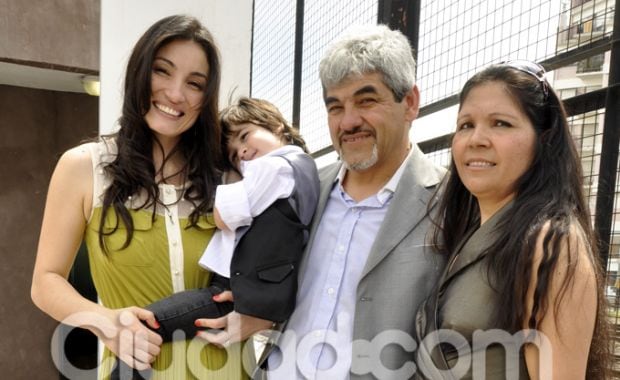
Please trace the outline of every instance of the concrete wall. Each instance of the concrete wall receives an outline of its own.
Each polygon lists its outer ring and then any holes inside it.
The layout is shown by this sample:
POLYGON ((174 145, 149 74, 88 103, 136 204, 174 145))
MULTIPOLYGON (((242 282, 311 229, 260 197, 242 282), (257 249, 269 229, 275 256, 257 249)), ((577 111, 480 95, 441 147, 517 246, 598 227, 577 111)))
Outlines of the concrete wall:
POLYGON ((98 71, 99 67, 100 20, 100 0, 0 0, 0 49, 0 59, 5 60, 35 63, 45 67, 60 66, 67 70, 74 67, 80 71, 98 71))
POLYGON ((0 377, 15 379, 58 379, 58 372, 53 365, 50 355, 51 335, 57 323, 34 306, 30 298, 31 279, 48 182, 57 160, 62 152, 86 138, 97 135, 98 99, 84 94, 68 93, 0 85, 0 129, 2 136, 0 140, 0 247, 0 321, 0 377))

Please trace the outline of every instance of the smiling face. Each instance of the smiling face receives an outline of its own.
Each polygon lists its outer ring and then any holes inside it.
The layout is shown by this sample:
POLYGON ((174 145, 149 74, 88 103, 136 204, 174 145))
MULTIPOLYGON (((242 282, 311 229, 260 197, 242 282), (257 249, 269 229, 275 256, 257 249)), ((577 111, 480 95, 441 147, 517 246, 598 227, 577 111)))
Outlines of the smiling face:
POLYGON ((409 147, 409 127, 417 115, 419 97, 415 86, 400 102, 396 102, 393 94, 383 82, 381 74, 376 73, 347 78, 338 85, 325 90, 325 103, 328 115, 328 122, 333 146, 350 170, 361 172, 377 171, 399 165, 405 157, 409 147))
POLYGON ((145 121, 161 143, 165 145, 174 145, 180 139, 180 135, 192 126, 201 112, 205 89, 207 84, 208 64, 204 50, 196 42, 187 40, 175 40, 163 46, 157 51, 153 64, 151 76, 151 97, 150 107, 145 117, 145 121))
POLYGON ((462 104, 458 114, 457 129, 452 142, 452 154, 459 177, 465 186, 478 200, 483 218, 486 210, 492 213, 498 209, 514 197, 516 190, 516 182, 530 167, 534 156, 537 136, 531 122, 505 88, 501 82, 493 81, 472 88, 462 104))
POLYGON ((265 128, 252 123, 245 123, 237 125, 231 125, 229 139, 227 147, 229 160, 238 169, 240 160, 249 161, 262 156, 279 148, 285 145, 280 136, 275 134, 269 130, 265 128))

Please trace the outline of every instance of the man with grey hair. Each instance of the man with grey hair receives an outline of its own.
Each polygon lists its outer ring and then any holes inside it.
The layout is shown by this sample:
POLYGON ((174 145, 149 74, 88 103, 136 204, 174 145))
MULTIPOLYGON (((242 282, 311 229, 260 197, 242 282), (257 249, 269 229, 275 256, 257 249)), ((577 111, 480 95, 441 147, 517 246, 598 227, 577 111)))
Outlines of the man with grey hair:
MULTIPOLYGON (((321 193, 310 234, 310 240, 301 264, 296 309, 277 340, 278 351, 269 346, 253 378, 286 379, 296 378, 327 379, 363 378, 402 379, 412 377, 415 371, 415 316, 420 303, 428 296, 445 264, 445 259, 434 252, 427 242, 431 221, 428 216, 428 204, 445 171, 442 167, 434 165, 409 139, 410 128, 419 111, 419 93, 415 83, 415 63, 408 40, 403 34, 383 26, 365 26, 361 29, 352 29, 329 45, 319 67, 331 139, 341 161, 320 171, 321 193)), ((216 321, 210 327, 227 329, 207 340, 215 343, 236 341, 265 326, 265 321, 237 315, 240 321, 216 321), (236 330, 242 331, 231 340, 236 330)))
POLYGON ((353 378, 410 378, 415 370, 414 316, 419 305, 429 294, 444 266, 444 259, 433 252, 426 239, 431 223, 427 215, 427 205, 445 170, 429 161, 408 136, 412 122, 418 115, 419 93, 415 83, 415 63, 408 40, 402 33, 378 24, 351 30, 329 45, 320 63, 319 68, 331 139, 342 161, 321 170, 321 195, 311 232, 310 242, 301 266, 300 283, 296 308, 286 327, 275 352, 269 357, 268 374, 270 379, 290 379, 296 369, 298 378, 334 379, 353 378))

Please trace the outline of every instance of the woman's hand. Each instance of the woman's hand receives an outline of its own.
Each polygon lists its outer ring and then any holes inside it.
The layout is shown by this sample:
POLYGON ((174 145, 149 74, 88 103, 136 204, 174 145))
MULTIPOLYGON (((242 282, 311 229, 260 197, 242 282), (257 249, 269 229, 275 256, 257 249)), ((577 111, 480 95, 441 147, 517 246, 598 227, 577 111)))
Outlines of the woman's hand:
POLYGON ((143 321, 153 328, 158 328, 159 326, 152 312, 138 307, 131 307, 122 309, 109 309, 106 316, 111 323, 113 327, 106 331, 95 329, 91 329, 102 341, 104 345, 110 349, 117 357, 129 366, 138 370, 148 369, 159 353, 162 342, 162 338, 158 334, 144 326, 143 321))
MULTIPOLYGON (((203 331, 198 332, 197 336, 206 340, 211 343, 224 347, 237 342, 244 341, 257 332, 271 329, 274 322, 238 313, 234 311, 222 317, 213 319, 199 319, 195 321, 196 326, 212 329, 221 329, 222 331, 214 333, 203 331)), ((216 302, 233 302, 233 296, 231 291, 225 291, 213 297, 216 302)))

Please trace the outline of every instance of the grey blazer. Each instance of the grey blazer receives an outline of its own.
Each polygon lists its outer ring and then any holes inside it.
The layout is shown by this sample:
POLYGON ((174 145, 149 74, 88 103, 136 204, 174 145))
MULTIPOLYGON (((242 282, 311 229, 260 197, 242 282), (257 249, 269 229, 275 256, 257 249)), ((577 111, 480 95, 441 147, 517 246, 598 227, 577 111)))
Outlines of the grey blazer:
MULTIPOLYGON (((427 206, 438 184, 445 173, 445 169, 433 163, 413 144, 411 154, 367 260, 357 291, 356 309, 354 318, 353 339, 363 341, 354 343, 351 371, 351 379, 379 378, 384 379, 401 379, 413 376, 415 350, 417 346, 415 339, 415 316, 419 305, 430 293, 445 265, 445 258, 435 253, 429 243, 431 222, 427 215, 427 206)), ((312 225, 309 242, 300 267, 300 284, 304 274, 304 268, 328 199, 341 165, 337 163, 318 171, 321 184, 319 201, 312 225)), ((259 362, 260 365, 269 353, 268 349, 259 362)), ((262 377, 256 372, 254 378, 262 377)))

